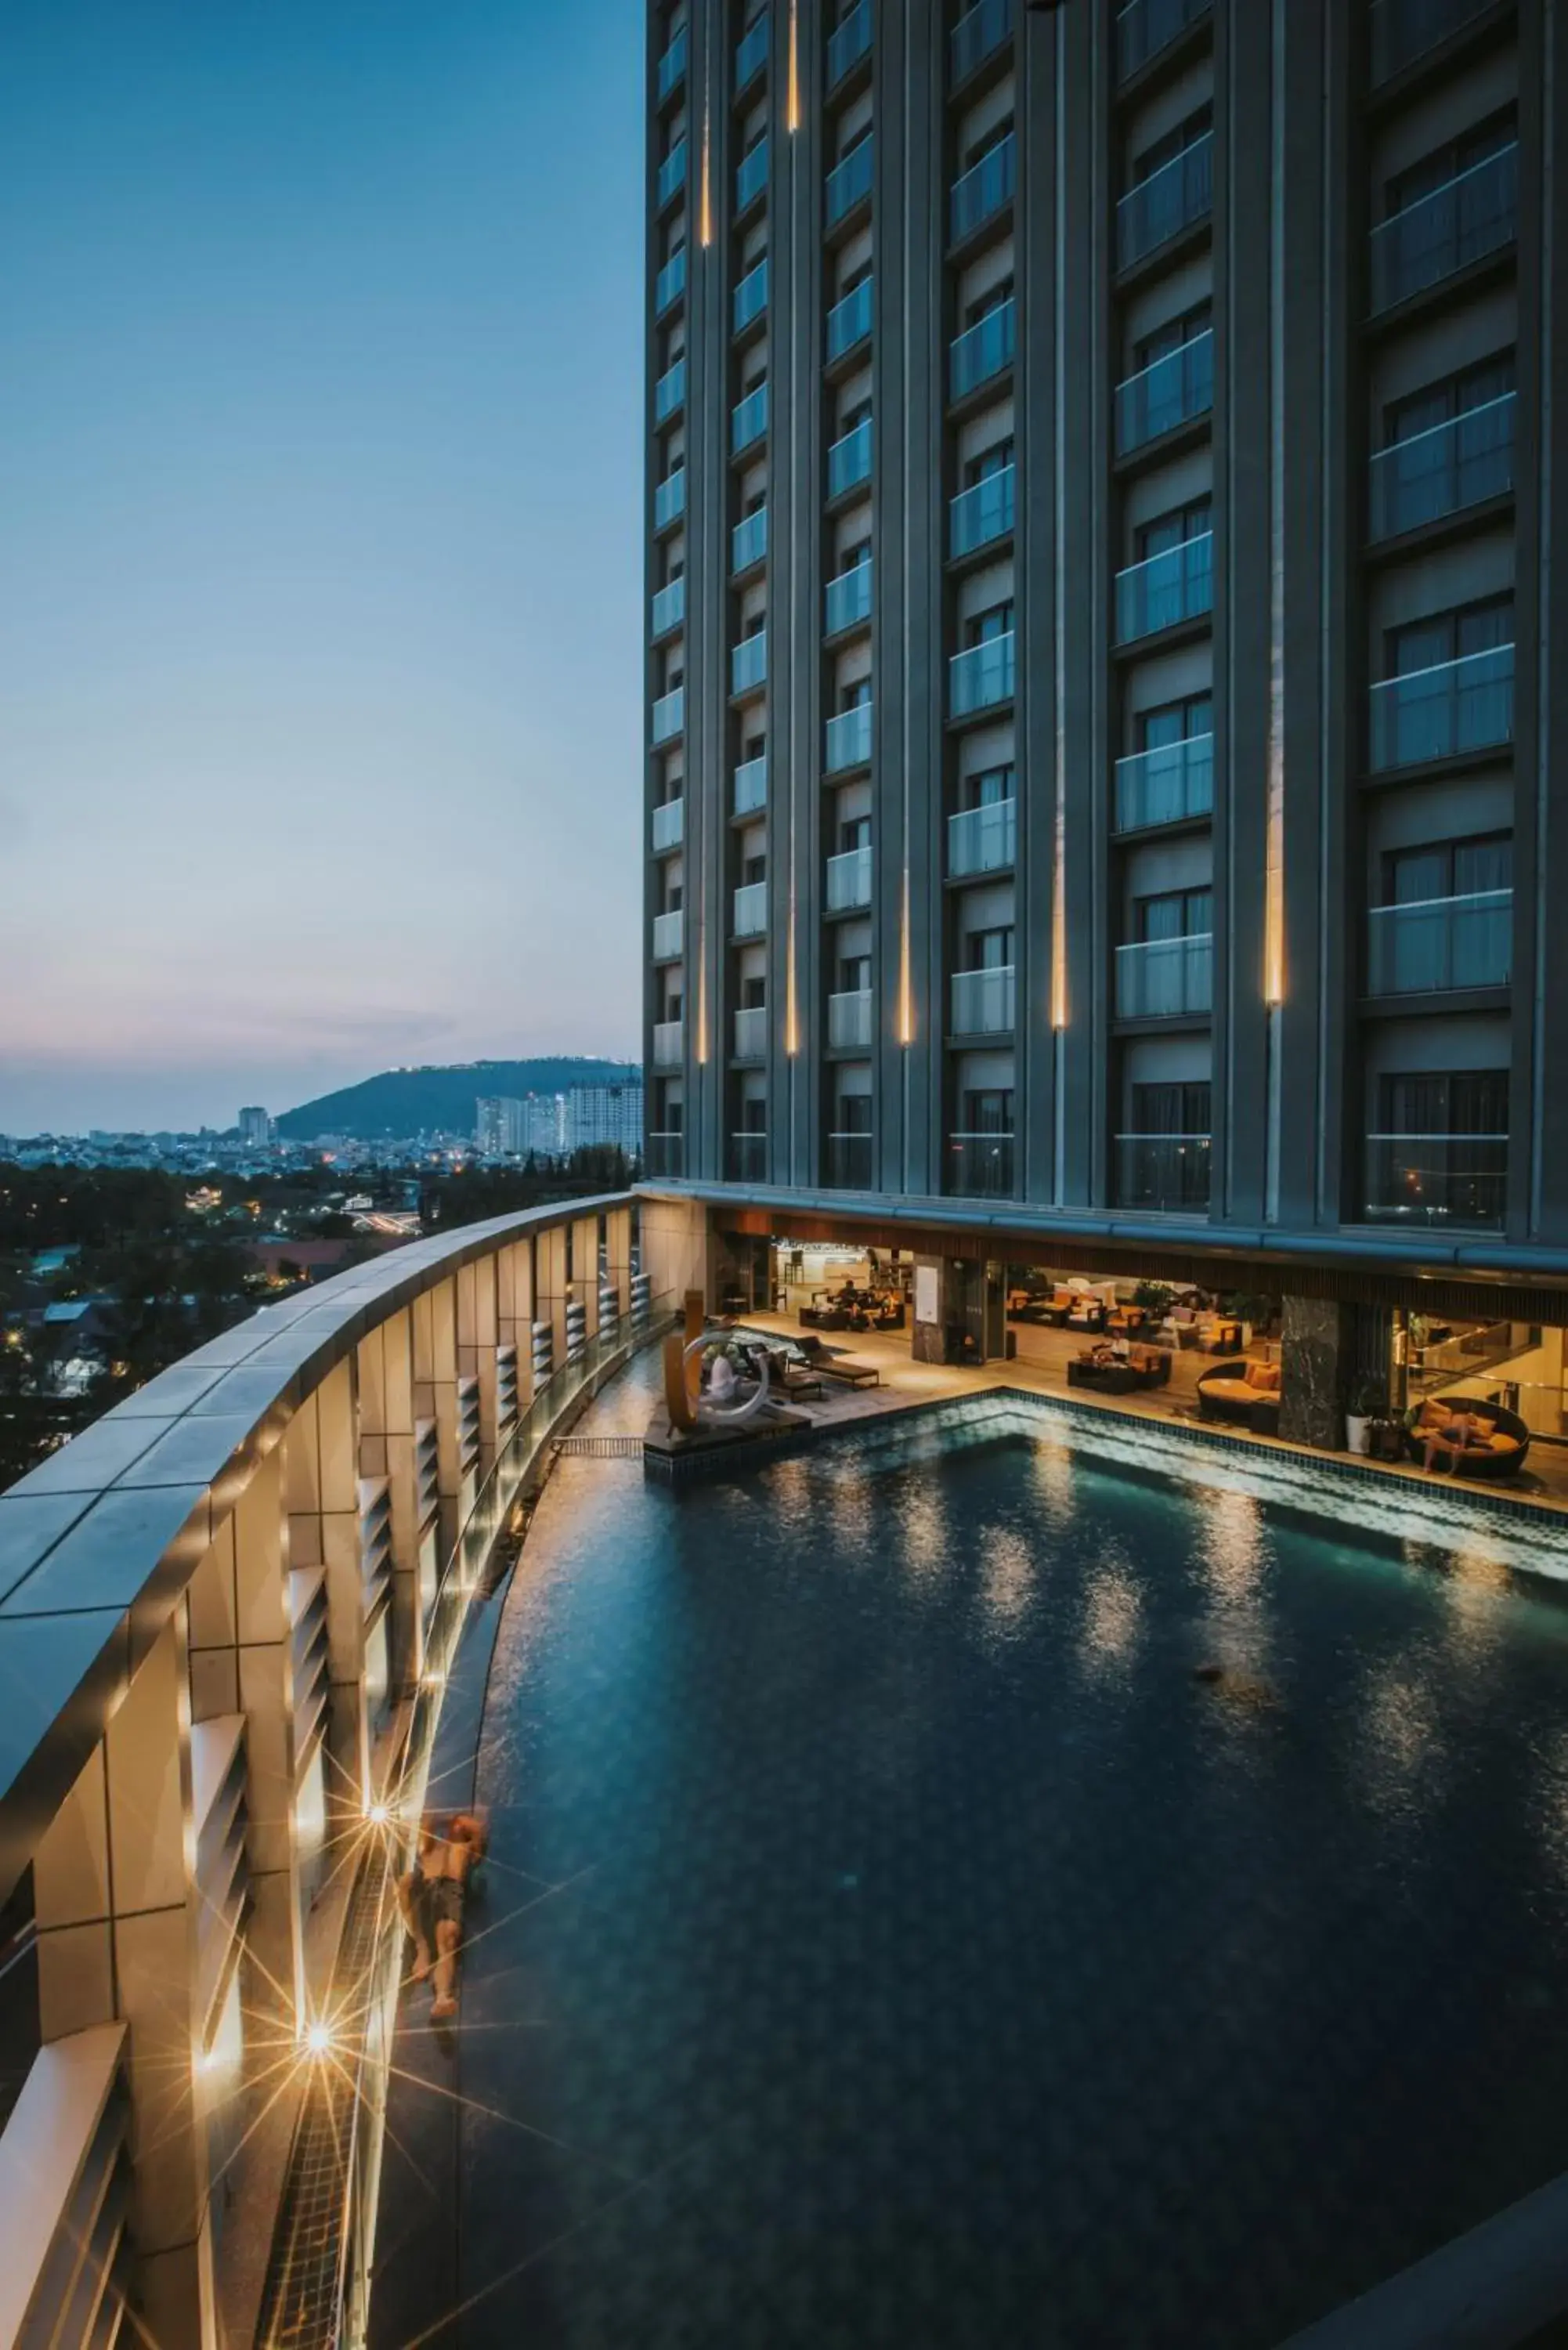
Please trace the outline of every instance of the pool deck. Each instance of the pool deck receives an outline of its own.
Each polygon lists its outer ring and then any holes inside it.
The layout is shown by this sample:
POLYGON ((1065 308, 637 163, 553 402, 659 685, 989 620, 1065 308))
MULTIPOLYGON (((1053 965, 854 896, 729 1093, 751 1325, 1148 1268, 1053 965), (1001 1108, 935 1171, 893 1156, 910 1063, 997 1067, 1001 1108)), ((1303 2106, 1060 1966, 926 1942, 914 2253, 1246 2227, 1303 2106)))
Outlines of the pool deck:
MULTIPOLYGON (((932 1365, 912 1360, 909 1333, 830 1333, 824 1341, 836 1351, 877 1364, 881 1381, 877 1388, 833 1391, 819 1405, 791 1399, 791 1407, 819 1426, 842 1426, 916 1406, 1011 1388, 1070 1401, 1075 1409, 1154 1421, 1167 1428, 1199 1425, 1197 1380, 1213 1366, 1213 1357, 1188 1350, 1173 1357, 1170 1384, 1161 1388, 1112 1397, 1068 1385, 1067 1365, 1088 1343, 1083 1335, 1024 1325, 1018 1332, 1021 1352, 1016 1358, 974 1367, 932 1365)), ((1250 1445, 1272 1449, 1314 1464, 1334 1460, 1426 1488, 1435 1484, 1454 1487, 1472 1506, 1495 1497, 1539 1508, 1555 1522, 1568 1514, 1568 1449, 1534 1441, 1521 1478, 1494 1486, 1422 1469, 1415 1464, 1370 1461, 1345 1452, 1334 1453, 1217 1422, 1202 1422, 1207 1435, 1235 1435, 1250 1445)), ((803 1334, 795 1319, 772 1311, 742 1316, 743 1327, 797 1341, 803 1334)))

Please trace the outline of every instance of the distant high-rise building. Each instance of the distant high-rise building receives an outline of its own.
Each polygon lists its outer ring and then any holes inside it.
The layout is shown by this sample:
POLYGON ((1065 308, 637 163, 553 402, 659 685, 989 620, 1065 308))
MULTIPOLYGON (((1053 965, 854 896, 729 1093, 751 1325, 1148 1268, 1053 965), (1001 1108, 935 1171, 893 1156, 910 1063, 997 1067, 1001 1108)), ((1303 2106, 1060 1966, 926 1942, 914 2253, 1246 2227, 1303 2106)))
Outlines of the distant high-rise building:
POLYGON ((564 1095, 537 1095, 530 1093, 525 1099, 527 1149, 536 1156, 554 1158, 563 1156, 566 1149, 566 1100, 564 1095))
POLYGON ((599 1146, 619 1147, 629 1157, 640 1154, 642 1141, 644 1090, 640 1076, 619 1084, 580 1085, 572 1087, 566 1102, 566 1129, 569 1149, 599 1146))
POLYGON ((528 1108, 525 1103, 515 1098, 496 1097, 476 1099, 476 1146, 484 1156, 524 1155, 531 1146, 528 1137, 528 1108))
POLYGON ((264 1149, 271 1145, 275 1138, 275 1124, 265 1107, 248 1106, 241 1108, 238 1117, 239 1139, 244 1147, 251 1149, 264 1149))

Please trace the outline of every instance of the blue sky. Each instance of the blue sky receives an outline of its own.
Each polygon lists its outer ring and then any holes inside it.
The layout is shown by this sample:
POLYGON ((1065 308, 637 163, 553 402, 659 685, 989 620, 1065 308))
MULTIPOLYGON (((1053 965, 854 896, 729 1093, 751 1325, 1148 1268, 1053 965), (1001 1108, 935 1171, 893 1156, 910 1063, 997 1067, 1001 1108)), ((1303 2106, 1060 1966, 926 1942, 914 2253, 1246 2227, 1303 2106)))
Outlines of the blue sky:
POLYGON ((642 5, 630 0, 5 0, 0 152, 0 1130, 231 1122, 241 1101, 287 1104, 386 1065, 549 1050, 636 1052, 639 1033, 642 5))

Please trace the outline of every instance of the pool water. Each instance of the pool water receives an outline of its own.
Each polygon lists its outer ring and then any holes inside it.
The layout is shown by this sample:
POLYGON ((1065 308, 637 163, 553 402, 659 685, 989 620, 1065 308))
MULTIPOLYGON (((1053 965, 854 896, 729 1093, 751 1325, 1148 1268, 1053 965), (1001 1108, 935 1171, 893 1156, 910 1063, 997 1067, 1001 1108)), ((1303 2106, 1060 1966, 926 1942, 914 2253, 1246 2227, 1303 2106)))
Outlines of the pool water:
MULTIPOLYGON (((564 1461, 530 1531, 500 1634, 481 1768, 494 1862, 467 1964, 460 2049, 460 2321, 437 2341, 725 2350, 804 2345, 1235 2345, 1263 2350, 1568 2166, 1568 1610, 1474 1555, 1417 1564, 1353 1527, 1272 1515, 1255 1496, 1135 1474, 983 1414, 960 1439, 918 1426, 840 1438, 739 1482, 670 1492, 629 1462, 564 1461)), ((651 1371, 622 1381, 597 1425, 641 1426, 651 1371)))

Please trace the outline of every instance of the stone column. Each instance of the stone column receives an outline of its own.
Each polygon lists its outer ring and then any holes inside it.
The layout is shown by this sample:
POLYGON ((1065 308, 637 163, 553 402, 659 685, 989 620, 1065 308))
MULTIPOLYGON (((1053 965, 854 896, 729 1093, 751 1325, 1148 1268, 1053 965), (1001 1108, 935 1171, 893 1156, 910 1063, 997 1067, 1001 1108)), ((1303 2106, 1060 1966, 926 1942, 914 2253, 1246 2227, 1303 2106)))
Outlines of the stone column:
POLYGON ((1351 1310, 1338 1303, 1285 1295, 1282 1300, 1281 1395, 1279 1430, 1280 1437, 1327 1451, 1344 1450, 1345 1399, 1351 1370, 1351 1310))
POLYGON ((650 1277, 652 1295, 668 1295, 678 1302, 688 1289, 698 1288, 710 1297, 708 1209, 701 1203, 673 1198, 649 1198, 641 1201, 642 1270, 650 1277))

